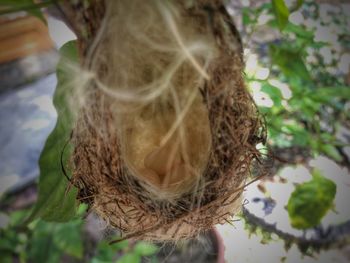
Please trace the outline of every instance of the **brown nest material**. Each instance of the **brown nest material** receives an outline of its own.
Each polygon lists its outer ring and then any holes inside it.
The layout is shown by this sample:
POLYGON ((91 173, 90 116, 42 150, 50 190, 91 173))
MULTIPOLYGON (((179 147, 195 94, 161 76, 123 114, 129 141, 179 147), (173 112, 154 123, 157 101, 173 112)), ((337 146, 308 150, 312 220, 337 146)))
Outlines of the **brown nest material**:
MULTIPOLYGON (((91 91, 87 99, 88 105, 81 109, 73 135, 74 152, 72 160, 74 168, 72 183, 79 189, 78 200, 85 203, 110 225, 121 230, 125 237, 152 240, 176 240, 192 237, 218 224, 223 223, 236 213, 241 205, 243 189, 247 182, 252 161, 260 156, 256 148, 257 144, 265 141, 265 130, 263 122, 253 101, 244 84, 243 73, 242 47, 238 33, 221 1, 189 1, 181 0, 176 5, 182 9, 181 15, 192 18, 205 25, 203 30, 197 26, 195 29, 210 35, 217 51, 205 69, 208 78, 203 80, 198 88, 204 106, 207 111, 210 134, 210 149, 198 183, 191 186, 180 194, 170 198, 156 198, 154 193, 149 189, 155 189, 160 192, 164 190, 149 180, 135 176, 126 160, 123 148, 128 141, 122 140, 118 128, 124 124, 118 122, 117 129, 113 100, 100 90, 93 81, 90 85, 91 91)), ((105 5, 103 1, 90 1, 90 6, 86 7, 77 1, 67 2, 63 8, 78 36, 80 43, 80 49, 84 64, 90 63, 92 57, 99 53, 90 49, 105 14, 105 5)), ((110 64, 102 59, 98 63, 98 76, 103 80, 108 73, 110 64)), ((104 47, 108 39, 104 39, 96 44, 104 47)))

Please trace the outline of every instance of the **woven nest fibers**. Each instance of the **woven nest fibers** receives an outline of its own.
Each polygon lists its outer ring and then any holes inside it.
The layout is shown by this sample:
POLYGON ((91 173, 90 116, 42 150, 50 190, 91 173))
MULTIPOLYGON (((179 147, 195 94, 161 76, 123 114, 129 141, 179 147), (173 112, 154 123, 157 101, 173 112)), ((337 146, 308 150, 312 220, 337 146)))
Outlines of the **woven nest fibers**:
POLYGON ((129 0, 125 1, 106 1, 105 13, 100 26, 84 59, 90 78, 83 87, 85 97, 73 134, 74 153, 72 158, 73 172, 72 182, 79 190, 78 198, 112 226, 119 229, 125 237, 152 240, 176 240, 192 237, 216 224, 224 222, 239 210, 244 186, 249 175, 252 161, 260 156, 255 146, 264 140, 265 129, 252 99, 245 87, 242 76, 243 67, 241 42, 235 28, 220 1, 153 1, 129 0))

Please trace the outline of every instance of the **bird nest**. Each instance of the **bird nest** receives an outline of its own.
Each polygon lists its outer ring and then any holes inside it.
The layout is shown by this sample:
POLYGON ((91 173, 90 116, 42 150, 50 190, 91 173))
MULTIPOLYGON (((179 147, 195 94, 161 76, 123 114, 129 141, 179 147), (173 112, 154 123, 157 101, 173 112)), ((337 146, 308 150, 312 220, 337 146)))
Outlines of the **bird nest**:
POLYGON ((83 105, 79 107, 78 118, 73 133, 74 152, 72 157, 73 175, 71 182, 78 190, 78 201, 85 203, 110 225, 120 230, 125 238, 134 238, 150 240, 177 240, 191 237, 226 221, 238 211, 242 202, 242 193, 249 177, 252 162, 260 157, 256 144, 266 141, 264 124, 252 99, 244 84, 242 48, 238 33, 225 9, 220 1, 177 1, 169 5, 154 1, 146 4, 138 0, 128 1, 108 1, 110 6, 102 1, 91 1, 89 8, 69 3, 65 8, 67 13, 78 8, 83 8, 81 17, 75 18, 75 28, 90 28, 88 34, 80 34, 80 48, 84 69, 92 73, 84 88, 85 99, 83 105), (156 93, 163 80, 164 75, 168 81, 164 91, 156 93), (170 75, 166 75, 179 55, 181 59, 170 75), (174 148, 172 141, 180 141, 179 146, 174 148), (142 13, 145 20, 137 19, 142 13), (137 87, 151 87, 146 90, 137 87), (127 89, 121 88, 126 83, 127 89))

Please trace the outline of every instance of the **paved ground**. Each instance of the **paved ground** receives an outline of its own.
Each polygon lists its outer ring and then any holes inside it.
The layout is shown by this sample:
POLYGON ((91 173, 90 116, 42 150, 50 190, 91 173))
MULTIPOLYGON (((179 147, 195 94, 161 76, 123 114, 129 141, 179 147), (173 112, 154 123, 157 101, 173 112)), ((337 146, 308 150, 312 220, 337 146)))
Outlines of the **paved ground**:
POLYGON ((57 82, 55 74, 51 74, 37 81, 19 88, 8 90, 0 95, 0 101, 0 161, 0 193, 9 186, 18 187, 27 183, 37 177, 39 173, 38 168, 38 162, 39 156, 48 135, 54 127, 56 120, 56 112, 52 104, 52 96, 57 82))

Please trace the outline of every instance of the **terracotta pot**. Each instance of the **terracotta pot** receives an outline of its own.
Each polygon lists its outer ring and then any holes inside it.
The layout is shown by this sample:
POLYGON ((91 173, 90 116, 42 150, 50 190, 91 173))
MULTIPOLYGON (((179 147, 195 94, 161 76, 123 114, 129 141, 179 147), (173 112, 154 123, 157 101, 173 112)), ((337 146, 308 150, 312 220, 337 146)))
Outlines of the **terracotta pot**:
MULTIPOLYGON (((224 254, 224 249, 225 251, 223 240, 216 228, 214 227, 209 231, 201 235, 201 237, 196 239, 190 240, 186 242, 181 245, 175 245, 172 243, 163 243, 157 244, 160 248, 160 250, 156 256, 159 262, 163 262, 165 263, 170 262, 193 263, 225 263, 224 254)), ((141 262, 147 262, 146 260, 141 262)))
POLYGON ((211 235, 214 244, 216 248, 217 254, 217 263, 225 263, 224 252, 225 252, 225 248, 223 240, 220 234, 216 228, 215 226, 210 232, 210 237, 211 235))

